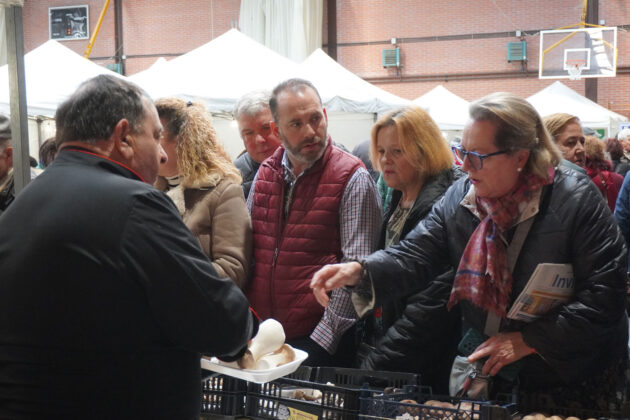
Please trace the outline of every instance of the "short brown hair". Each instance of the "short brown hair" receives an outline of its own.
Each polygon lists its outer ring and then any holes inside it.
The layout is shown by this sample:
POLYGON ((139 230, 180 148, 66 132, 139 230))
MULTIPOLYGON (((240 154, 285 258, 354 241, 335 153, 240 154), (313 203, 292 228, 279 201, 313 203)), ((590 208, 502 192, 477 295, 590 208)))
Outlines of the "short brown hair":
POLYGON ((584 151, 585 149, 585 167, 597 170, 612 170, 612 165, 606 158, 604 142, 594 136, 585 136, 584 151))
POLYGON ((619 160, 624 154, 623 148, 620 142, 615 138, 608 138, 605 142, 606 146, 606 150, 609 154, 612 160, 619 160))

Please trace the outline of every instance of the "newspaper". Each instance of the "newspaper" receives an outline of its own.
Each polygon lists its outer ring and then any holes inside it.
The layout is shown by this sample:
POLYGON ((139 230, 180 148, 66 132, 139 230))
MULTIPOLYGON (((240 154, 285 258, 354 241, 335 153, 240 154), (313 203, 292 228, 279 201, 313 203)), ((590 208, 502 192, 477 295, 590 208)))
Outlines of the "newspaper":
POLYGON ((515 301, 507 315, 508 318, 527 322, 530 322, 542 316, 548 312, 553 308, 568 301, 574 293, 574 278, 572 265, 568 264, 556 264, 544 263, 539 264, 523 290, 515 301))

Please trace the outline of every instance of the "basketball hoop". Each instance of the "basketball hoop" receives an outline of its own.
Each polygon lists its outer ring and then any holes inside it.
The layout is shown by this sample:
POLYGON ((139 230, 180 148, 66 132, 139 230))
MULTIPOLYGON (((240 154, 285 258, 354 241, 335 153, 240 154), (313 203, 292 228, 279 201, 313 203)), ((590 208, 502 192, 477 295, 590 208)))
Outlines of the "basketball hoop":
POLYGON ((566 68, 569 75, 569 80, 580 80, 582 71, 586 64, 585 60, 573 59, 575 60, 566 60, 566 64, 565 68, 566 68))

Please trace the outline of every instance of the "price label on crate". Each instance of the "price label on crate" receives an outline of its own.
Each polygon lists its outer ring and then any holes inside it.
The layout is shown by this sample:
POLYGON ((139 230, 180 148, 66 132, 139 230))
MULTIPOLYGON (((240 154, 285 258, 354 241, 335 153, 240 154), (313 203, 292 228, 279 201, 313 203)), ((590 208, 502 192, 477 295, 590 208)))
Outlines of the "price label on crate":
POLYGON ((318 416, 313 414, 282 405, 278 408, 277 418, 282 420, 286 419, 287 420, 318 420, 318 416))

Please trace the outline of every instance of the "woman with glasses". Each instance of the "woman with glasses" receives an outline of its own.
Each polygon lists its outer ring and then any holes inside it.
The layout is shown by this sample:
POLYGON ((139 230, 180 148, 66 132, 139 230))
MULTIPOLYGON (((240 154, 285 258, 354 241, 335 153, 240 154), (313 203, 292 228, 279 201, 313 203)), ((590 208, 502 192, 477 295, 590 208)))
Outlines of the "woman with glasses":
POLYGON ((250 217, 245 204, 240 173, 232 163, 218 139, 210 117, 203 105, 172 98, 163 98, 155 103, 164 130, 160 142, 168 157, 168 161, 160 167, 156 188, 166 192, 176 205, 186 225, 198 239, 204 252, 212 261, 214 268, 221 277, 228 277, 243 289, 247 278, 252 249, 252 230, 250 217))
MULTIPOLYGON (((434 204, 463 172, 453 167, 453 156, 437 125, 426 112, 419 108, 410 107, 388 113, 376 122, 372 129, 369 148, 372 165, 380 172, 387 186, 393 190, 391 202, 385 212, 379 243, 379 249, 396 244, 410 232, 429 212, 434 204)), ((440 381, 439 373, 449 372, 454 355, 453 337, 458 335, 459 318, 456 313, 428 310, 427 294, 415 293, 384 305, 359 322, 359 359, 363 369, 417 372, 422 373, 423 384, 433 386, 435 391, 443 392, 447 389, 445 380, 440 381), (434 316, 430 326, 437 334, 430 342, 422 342, 414 332, 417 322, 428 313, 434 316), (423 357, 416 356, 420 349, 424 350, 423 357)), ((434 295, 441 289, 443 298, 447 298, 454 270, 444 266, 444 273, 438 276, 431 289, 434 295)))
POLYGON ((469 177, 455 182, 424 220, 396 245, 373 254, 362 261, 323 267, 313 278, 311 286, 320 303, 327 304, 327 291, 343 286, 353 286, 353 302, 358 313, 431 284, 438 268, 447 263, 456 270, 447 308, 459 307, 462 313, 464 334, 459 349, 469 362, 481 361, 482 374, 492 375, 495 390, 504 391, 517 382, 534 407, 541 393, 557 405, 608 410, 616 400, 616 388, 620 383, 627 350, 627 319, 624 306, 627 258, 622 235, 599 192, 589 178, 558 166, 561 156, 544 127, 540 117, 529 103, 510 94, 496 93, 472 103, 470 109, 471 119, 464 131, 461 145, 456 151, 469 177), (512 306, 537 269, 551 274, 535 276, 555 291, 567 290, 568 297, 563 301, 553 296, 530 291, 528 301, 521 306, 512 306))

